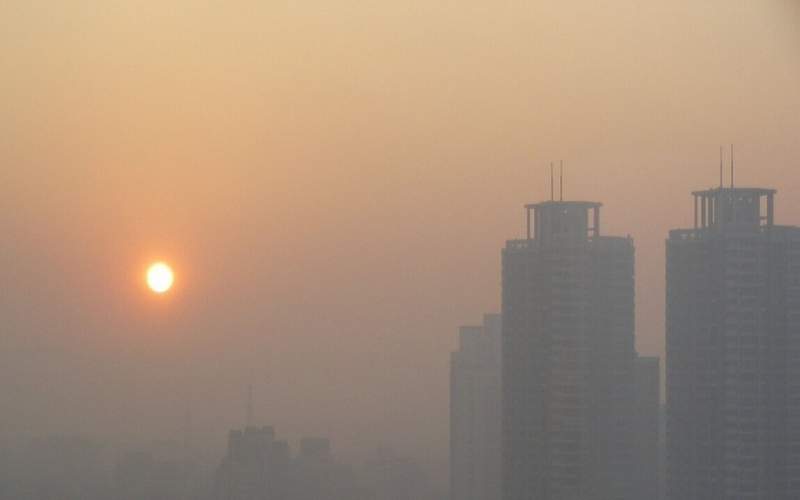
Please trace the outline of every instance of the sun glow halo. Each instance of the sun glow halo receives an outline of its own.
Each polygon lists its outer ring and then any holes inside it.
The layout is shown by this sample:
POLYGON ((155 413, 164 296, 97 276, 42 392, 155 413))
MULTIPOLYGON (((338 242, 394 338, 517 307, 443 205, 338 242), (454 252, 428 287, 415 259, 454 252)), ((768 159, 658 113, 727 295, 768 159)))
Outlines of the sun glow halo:
POLYGON ((168 291, 172 287, 174 280, 174 274, 170 266, 163 262, 156 262, 149 266, 146 276, 147 285, 154 293, 162 294, 168 291))

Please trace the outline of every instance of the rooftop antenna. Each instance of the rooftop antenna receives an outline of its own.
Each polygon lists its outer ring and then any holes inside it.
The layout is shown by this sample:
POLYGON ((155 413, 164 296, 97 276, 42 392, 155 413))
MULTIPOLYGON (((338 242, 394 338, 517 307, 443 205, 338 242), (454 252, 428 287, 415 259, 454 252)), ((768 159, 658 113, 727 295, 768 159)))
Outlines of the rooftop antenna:
POLYGON ((722 189, 723 187, 723 148, 724 147, 720 146, 720 156, 719 177, 719 188, 722 189))
POLYGON ((735 188, 734 187, 734 146, 732 143, 730 147, 731 151, 731 167, 730 165, 731 171, 731 189, 735 188))
POLYGON ((564 202, 563 201, 563 160, 561 160, 560 163, 560 201, 564 202))
POLYGON ((550 164, 550 192, 551 196, 550 200, 554 202, 554 166, 552 161, 550 164))
POLYGON ((246 411, 246 427, 251 427, 253 422, 253 389, 252 384, 248 384, 247 390, 246 411))

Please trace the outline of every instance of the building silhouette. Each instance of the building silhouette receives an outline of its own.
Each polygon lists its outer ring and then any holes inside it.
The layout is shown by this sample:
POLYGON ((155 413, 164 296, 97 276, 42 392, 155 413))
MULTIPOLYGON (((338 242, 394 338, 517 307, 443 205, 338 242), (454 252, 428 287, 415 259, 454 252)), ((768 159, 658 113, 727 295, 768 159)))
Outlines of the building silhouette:
POLYGON ((634 461, 631 476, 634 482, 632 498, 658 500, 661 496, 660 459, 659 441, 660 425, 660 389, 661 385, 660 368, 660 361, 658 357, 638 356, 635 361, 635 373, 634 440, 634 461))
POLYGON ((215 481, 215 496, 217 500, 287 500, 289 496, 290 472, 290 451, 286 441, 276 440, 273 428, 268 426, 262 427, 247 426, 244 430, 233 430, 229 432, 227 453, 218 469, 215 481))
POLYGON ((497 314, 485 314, 481 326, 464 326, 459 329, 459 349, 451 354, 450 377, 450 500, 496 500, 500 498, 502 441, 501 437, 501 316, 497 314))
POLYGON ((370 455, 361 471, 365 488, 366 498, 370 500, 441 500, 444 496, 437 491, 425 469, 416 460, 398 453, 390 448, 383 446, 378 448, 370 455))
POLYGON ((527 238, 508 241, 502 253, 503 411, 503 500, 629 499, 631 486, 634 347, 634 246, 631 238, 600 235, 600 203, 551 201, 526 206, 527 238))
POLYGON ((672 230, 667 241, 667 310, 666 314, 668 493, 673 500, 760 499, 779 500, 800 498, 800 229, 774 224, 774 189, 722 188, 694 192, 694 228, 672 230))
POLYGON ((363 496, 357 484, 355 474, 351 467, 336 460, 332 453, 330 440, 322 437, 305 437, 300 440, 299 452, 292 462, 291 467, 290 499, 295 500, 360 500, 363 496))
POLYGON ((204 483, 197 464, 184 458, 179 459, 159 457, 155 453, 147 451, 130 451, 122 454, 115 464, 113 476, 114 490, 113 499, 118 500, 185 500, 205 498, 204 483))
POLYGON ((0 453, 0 498, 19 500, 101 500, 113 496, 113 491, 110 483, 108 463, 110 459, 107 448, 99 442, 82 436, 68 435, 52 435, 22 440, 8 444, 4 441, 0 453))

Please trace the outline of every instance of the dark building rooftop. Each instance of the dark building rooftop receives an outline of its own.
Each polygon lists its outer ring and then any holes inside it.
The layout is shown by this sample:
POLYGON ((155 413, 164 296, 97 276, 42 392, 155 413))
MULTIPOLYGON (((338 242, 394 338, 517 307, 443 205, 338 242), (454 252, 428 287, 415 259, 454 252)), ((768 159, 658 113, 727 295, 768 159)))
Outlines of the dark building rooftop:
POLYGON ((728 188, 720 187, 717 188, 693 192, 694 200, 694 225, 695 229, 732 225, 741 226, 774 226, 774 197, 777 191, 773 189, 757 188, 728 188))
POLYGON ((539 203, 525 205, 526 215, 526 231, 527 239, 535 239, 541 241, 546 241, 553 237, 566 236, 581 238, 595 237, 599 236, 600 220, 600 208, 603 203, 586 201, 547 201, 539 203), (592 211, 592 226, 589 222, 589 211, 592 211))

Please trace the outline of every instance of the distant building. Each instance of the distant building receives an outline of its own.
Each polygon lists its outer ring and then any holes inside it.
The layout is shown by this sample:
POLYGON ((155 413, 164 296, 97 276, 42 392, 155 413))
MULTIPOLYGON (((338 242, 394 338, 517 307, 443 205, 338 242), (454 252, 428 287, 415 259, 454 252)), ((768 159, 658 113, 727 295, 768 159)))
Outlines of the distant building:
POLYGON ((243 430, 232 430, 229 434, 227 454, 219 467, 216 478, 215 493, 217 500, 289 500, 289 480, 290 454, 288 444, 284 441, 275 439, 273 427, 256 427, 248 426, 243 430))
POLYGON ((774 224, 774 189, 722 188, 693 192, 695 212, 694 228, 672 230, 666 243, 667 307, 666 315, 667 385, 668 495, 673 500, 784 500, 800 498, 800 228, 774 224))
POLYGON ((633 449, 634 293, 634 245, 630 237, 600 236, 600 203, 551 201, 526 206, 528 222, 526 239, 508 241, 502 254, 503 354, 503 500, 614 500, 631 498, 633 449))
POLYGON ((196 464, 184 459, 166 459, 154 456, 152 452, 137 451, 124 453, 116 464, 114 472, 114 499, 119 500, 186 500, 201 498, 202 482, 196 464))
POLYGON ((313 500, 317 499, 334 500, 358 500, 362 498, 357 486, 354 472, 350 467, 337 461, 331 453, 331 445, 329 439, 316 437, 301 438, 299 454, 292 462, 291 469, 291 492, 290 496, 292 500, 313 500))
POLYGON ((667 499, 667 454, 666 431, 666 405, 662 403, 659 408, 659 440, 658 444, 659 448, 659 499, 667 499))
POLYGON ((412 459, 398 454, 390 448, 383 447, 376 450, 365 463, 362 473, 368 500, 439 500, 443 498, 442 494, 434 489, 431 480, 419 463, 412 459))
POLYGON ((660 496, 660 455, 659 444, 660 422, 660 360, 656 357, 640 357, 635 358, 635 378, 634 434, 634 462, 631 476, 634 482, 634 486, 632 498, 658 500, 660 496))
POLYGON ((54 436, 20 441, 13 446, 0 450, 0 499, 19 500, 103 500, 112 496, 108 463, 110 460, 104 447, 89 439, 77 436, 54 436))
POLYGON ((450 500, 498 500, 502 491, 500 486, 502 447, 501 418, 501 316, 497 314, 486 314, 482 326, 464 326, 459 329, 459 349, 451 354, 450 374, 450 500))

